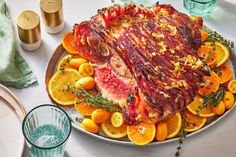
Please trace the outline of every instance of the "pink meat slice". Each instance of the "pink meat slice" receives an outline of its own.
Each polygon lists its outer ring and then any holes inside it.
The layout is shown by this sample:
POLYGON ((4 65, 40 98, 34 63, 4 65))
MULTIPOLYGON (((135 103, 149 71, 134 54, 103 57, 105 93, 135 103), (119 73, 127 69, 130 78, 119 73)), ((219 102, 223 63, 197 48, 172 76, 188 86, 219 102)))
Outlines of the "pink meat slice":
POLYGON ((132 78, 125 78, 117 75, 110 66, 106 65, 104 66, 96 66, 94 70, 95 70, 95 75, 94 75, 96 83, 97 88, 100 92, 101 90, 102 96, 103 96, 109 99, 114 101, 114 102, 118 103, 123 99, 127 99, 130 93, 134 92, 135 86, 135 85, 132 78))

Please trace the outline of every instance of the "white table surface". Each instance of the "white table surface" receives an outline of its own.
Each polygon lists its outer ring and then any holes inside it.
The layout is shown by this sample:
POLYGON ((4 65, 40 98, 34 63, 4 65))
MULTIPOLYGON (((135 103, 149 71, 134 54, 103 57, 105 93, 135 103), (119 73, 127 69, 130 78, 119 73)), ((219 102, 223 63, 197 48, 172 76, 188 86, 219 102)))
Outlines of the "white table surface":
MULTIPOLYGON (((11 89, 23 104, 27 111, 38 105, 50 102, 45 89, 44 80, 44 75, 48 60, 61 40, 61 38, 65 32, 71 31, 74 23, 89 19, 92 15, 96 14, 97 9, 107 6, 111 4, 110 0, 64 0, 63 10, 64 8, 65 27, 63 31, 58 34, 54 35, 46 33, 41 22, 41 34, 43 42, 42 46, 39 49, 32 53, 23 51, 19 45, 19 40, 17 36, 17 44, 21 54, 26 60, 32 69, 38 79, 38 83, 27 88, 23 89, 11 89)), ((153 147, 131 147, 115 145, 94 139, 74 129, 73 130, 67 144, 65 156, 70 157, 84 156, 89 157, 139 157, 143 156, 150 157, 158 156, 167 157, 173 157, 174 155, 177 142, 153 147)), ((185 140, 184 145, 184 149, 181 154, 181 157, 236 157, 236 151, 235 147, 236 143, 236 110, 233 110, 230 114, 219 123, 203 132, 185 140)), ((219 1, 212 14, 204 20, 205 24, 214 29, 228 38, 236 42, 236 5, 235 0, 219 0, 219 1)), ((15 22, 18 14, 25 10, 32 10, 40 14, 39 4, 39 0, 5 0, 9 8, 10 14, 14 23, 14 27, 16 28, 15 22)), ((170 3, 180 11, 185 12, 182 0, 160 0, 161 3, 170 3)), ((155 2, 146 0, 149 5, 155 2)), ((23 156, 28 156, 27 150, 23 156)))

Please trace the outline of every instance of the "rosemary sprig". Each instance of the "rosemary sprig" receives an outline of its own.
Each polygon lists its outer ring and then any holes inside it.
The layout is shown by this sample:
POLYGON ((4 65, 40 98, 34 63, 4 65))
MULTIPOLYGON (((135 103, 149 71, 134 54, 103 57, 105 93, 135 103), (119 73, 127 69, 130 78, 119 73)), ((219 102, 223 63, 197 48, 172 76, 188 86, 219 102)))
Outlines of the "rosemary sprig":
POLYGON ((178 143, 179 141, 177 148, 176 146, 176 150, 175 157, 179 157, 180 153, 180 151, 182 148, 183 143, 186 136, 185 128, 186 126, 187 121, 186 120, 186 112, 187 112, 185 108, 181 113, 182 120, 182 124, 181 129, 179 135, 179 139, 178 143))
POLYGON ((215 31, 213 31, 205 27, 203 27, 202 30, 208 33, 208 40, 207 38, 206 42, 210 42, 215 43, 217 41, 223 44, 229 48, 234 48, 234 42, 226 39, 218 33, 215 31))
POLYGON ((120 108, 119 104, 113 102, 113 101, 103 97, 102 96, 100 93, 94 94, 96 92, 93 90, 87 91, 83 89, 77 89, 73 86, 71 85, 67 85, 66 87, 66 91, 71 91, 72 93, 74 92, 79 99, 78 100, 76 103, 79 103, 84 102, 90 106, 92 107, 101 108, 106 110, 110 112, 114 112, 119 111, 121 112, 121 108, 120 108))
POLYGON ((203 97, 203 103, 200 107, 199 105, 196 111, 197 112, 197 116, 199 116, 199 111, 203 109, 204 108, 208 108, 209 106, 216 107, 217 107, 217 106, 223 98, 225 94, 225 88, 221 87, 217 90, 217 91, 209 95, 204 94, 203 97))

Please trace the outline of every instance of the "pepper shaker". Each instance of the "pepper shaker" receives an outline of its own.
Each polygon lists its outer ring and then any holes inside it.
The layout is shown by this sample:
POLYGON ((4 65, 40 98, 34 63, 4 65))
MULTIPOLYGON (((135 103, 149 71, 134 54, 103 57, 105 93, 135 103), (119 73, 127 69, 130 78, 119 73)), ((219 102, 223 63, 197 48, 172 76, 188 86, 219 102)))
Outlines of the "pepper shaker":
POLYGON ((63 15, 62 0, 41 0, 40 3, 41 15, 43 20, 44 26, 47 32, 50 33, 55 34, 61 31, 64 27, 64 20, 63 15))
POLYGON ((27 10, 23 12, 17 17, 17 23, 18 35, 21 41, 21 43, 20 43, 22 48, 27 51, 33 51, 40 47, 41 43, 40 23, 40 19, 38 15, 34 12, 29 10, 27 10))

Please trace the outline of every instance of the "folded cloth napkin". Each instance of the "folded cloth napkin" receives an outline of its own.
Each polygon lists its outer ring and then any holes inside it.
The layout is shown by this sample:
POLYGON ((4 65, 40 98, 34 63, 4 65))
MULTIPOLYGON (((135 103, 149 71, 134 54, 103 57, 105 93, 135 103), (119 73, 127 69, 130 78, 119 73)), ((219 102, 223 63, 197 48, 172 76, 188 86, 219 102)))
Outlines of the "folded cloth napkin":
POLYGON ((5 2, 2 0, 0 0, 0 83, 11 86, 17 88, 23 88, 28 86, 36 82, 37 82, 35 75, 32 72, 28 65, 18 52, 16 48, 15 38, 14 31, 12 24, 12 22, 8 13, 5 2))

